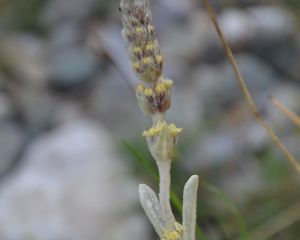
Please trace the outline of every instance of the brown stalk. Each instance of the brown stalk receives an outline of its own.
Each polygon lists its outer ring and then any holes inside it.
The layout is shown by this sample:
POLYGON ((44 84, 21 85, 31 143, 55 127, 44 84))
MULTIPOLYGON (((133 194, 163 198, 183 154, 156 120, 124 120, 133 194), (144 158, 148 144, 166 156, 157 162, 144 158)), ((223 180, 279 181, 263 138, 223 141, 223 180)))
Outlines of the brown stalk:
POLYGON ((293 123, 299 127, 300 127, 300 117, 288 108, 280 101, 274 97, 272 96, 270 96, 270 98, 271 102, 289 118, 293 123))
POLYGON ((261 125, 266 131, 278 148, 280 149, 287 159, 295 168, 300 175, 300 165, 295 158, 289 151, 286 146, 285 146, 277 135, 265 120, 264 120, 259 112, 255 103, 241 74, 236 61, 230 48, 226 40, 218 23, 216 16, 209 3, 208 0, 203 0, 206 8, 212 21, 220 39, 225 50, 228 59, 233 69, 240 87, 243 94, 249 107, 251 112, 252 112, 257 123, 261 125))

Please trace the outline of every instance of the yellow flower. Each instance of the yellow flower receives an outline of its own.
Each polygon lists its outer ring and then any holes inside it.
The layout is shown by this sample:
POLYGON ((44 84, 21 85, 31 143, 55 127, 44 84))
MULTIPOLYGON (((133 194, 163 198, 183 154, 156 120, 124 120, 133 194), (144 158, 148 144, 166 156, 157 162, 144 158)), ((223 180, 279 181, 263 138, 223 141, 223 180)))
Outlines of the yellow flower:
POLYGON ((146 137, 148 146, 152 155, 156 161, 168 161, 172 159, 175 153, 175 148, 177 143, 178 137, 182 130, 181 128, 177 128, 174 124, 167 124, 164 120, 163 122, 159 122, 152 127, 147 131, 143 131, 143 136, 146 137))
POLYGON ((166 112, 169 108, 171 104, 171 88, 173 84, 173 80, 164 80, 162 79, 156 86, 155 88, 147 88, 141 84, 137 85, 136 90, 136 95, 138 103, 143 112, 147 115, 152 115, 156 113, 162 113, 166 112))
POLYGON ((181 240, 182 238, 180 234, 176 231, 166 231, 162 237, 162 240, 181 240))

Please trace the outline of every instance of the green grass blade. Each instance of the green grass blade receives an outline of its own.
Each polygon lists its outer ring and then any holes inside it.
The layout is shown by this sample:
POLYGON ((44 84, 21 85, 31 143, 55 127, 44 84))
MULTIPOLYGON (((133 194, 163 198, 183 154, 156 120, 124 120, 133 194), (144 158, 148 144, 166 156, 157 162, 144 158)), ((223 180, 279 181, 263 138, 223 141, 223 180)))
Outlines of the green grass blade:
POLYGON ((250 240, 249 233, 244 218, 239 211, 235 205, 232 201, 226 194, 216 187, 209 183, 203 183, 204 187, 219 198, 233 215, 234 215, 237 222, 238 223, 241 237, 241 240, 250 240))
POLYGON ((142 153, 131 144, 124 140, 122 140, 122 143, 125 147, 128 152, 133 158, 134 159, 146 169, 147 169, 153 179, 157 182, 159 182, 159 176, 157 170, 153 168, 153 167, 149 162, 149 160, 144 157, 142 153))

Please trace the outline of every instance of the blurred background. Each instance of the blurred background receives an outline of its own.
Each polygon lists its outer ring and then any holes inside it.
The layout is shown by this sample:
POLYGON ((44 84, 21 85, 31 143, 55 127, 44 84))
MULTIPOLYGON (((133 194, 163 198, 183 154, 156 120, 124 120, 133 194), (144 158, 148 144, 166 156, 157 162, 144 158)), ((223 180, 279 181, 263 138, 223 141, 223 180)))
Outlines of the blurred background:
MULTIPOLYGON (((141 133, 152 125, 139 109, 134 96, 134 86, 138 81, 129 66, 126 47, 120 35, 121 26, 117 0, 0 0, 0 240, 148 240, 157 238, 138 203, 137 184, 144 182, 157 189, 157 184, 153 177, 156 169, 141 133)), ((174 80, 173 102, 166 118, 185 130, 179 140, 178 153, 172 169, 172 189, 181 197, 184 183, 191 174, 200 175, 198 224, 209 240, 242 239, 247 235, 253 240, 273 239, 298 240, 300 235, 300 178, 270 140, 261 127, 257 125, 249 111, 211 23, 201 1, 191 0, 152 0, 151 4, 158 37, 165 60, 165 76, 174 80)), ((267 100, 269 95, 275 96, 295 112, 300 113, 300 2, 296 0, 211 0, 212 4, 217 13, 222 28, 234 52, 243 75, 263 116, 274 128, 284 142, 295 156, 300 156, 300 131, 267 100)))

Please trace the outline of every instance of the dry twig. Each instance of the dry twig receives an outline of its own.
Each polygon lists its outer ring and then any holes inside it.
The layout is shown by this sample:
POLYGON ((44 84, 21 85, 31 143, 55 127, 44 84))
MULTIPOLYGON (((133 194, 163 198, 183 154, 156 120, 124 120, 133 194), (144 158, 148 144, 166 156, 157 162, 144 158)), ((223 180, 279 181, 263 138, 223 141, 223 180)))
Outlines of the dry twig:
POLYGON ((210 17, 215 27, 219 37, 225 50, 227 58, 232 66, 240 87, 244 96, 245 97, 251 112, 253 113, 255 119, 266 131, 278 148, 280 149, 287 159, 300 174, 300 165, 293 155, 289 151, 274 131, 269 125, 262 117, 257 108, 255 103, 241 74, 236 61, 230 48, 218 23, 216 16, 209 3, 208 0, 204 0, 205 7, 206 7, 210 17))
POLYGON ((287 115, 292 122, 299 127, 300 127, 300 117, 292 111, 287 107, 280 101, 276 98, 272 96, 270 96, 270 99, 273 104, 286 115, 287 115))

